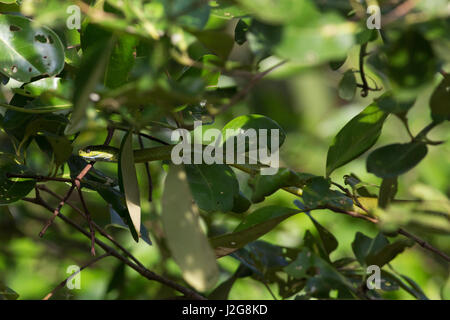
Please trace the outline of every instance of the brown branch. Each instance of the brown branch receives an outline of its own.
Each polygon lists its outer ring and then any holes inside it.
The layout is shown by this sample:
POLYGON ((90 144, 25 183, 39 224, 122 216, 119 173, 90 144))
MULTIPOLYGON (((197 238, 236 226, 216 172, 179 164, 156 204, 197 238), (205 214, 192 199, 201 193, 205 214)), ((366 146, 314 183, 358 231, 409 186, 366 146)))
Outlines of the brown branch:
MULTIPOLYGON (((168 145, 170 144, 160 139, 155 137, 141 132, 135 131, 133 133, 141 137, 143 137, 147 139, 152 141, 157 142, 164 145, 168 145)), ((113 125, 112 128, 123 131, 129 131, 129 128, 119 127, 113 125)))
POLYGON ((81 182, 80 182, 93 166, 94 162, 90 162, 92 163, 87 164, 79 174, 74 180, 71 187, 70 188, 67 192, 63 199, 60 202, 58 206, 53 212, 53 213, 52 217, 48 220, 46 224, 39 234, 40 237, 43 237, 48 228, 51 226, 54 220, 68 199, 69 199, 73 192, 75 188, 80 188, 81 184, 81 182))
MULTIPOLYGON (((93 225, 96 230, 103 236, 113 243, 115 246, 121 250, 138 265, 143 268, 144 267, 138 259, 136 258, 109 234, 102 228, 99 226, 93 221, 93 225)), ((46 192, 56 198, 62 201, 62 197, 51 190, 44 185, 41 185, 37 187, 39 188, 39 189, 46 192)), ((69 201, 66 201, 66 204, 69 206, 84 218, 87 219, 87 218, 82 210, 81 210, 69 201)))
POLYGON ((84 265, 77 271, 64 280, 48 294, 41 300, 48 300, 53 296, 56 291, 64 287, 69 280, 70 280, 76 275, 86 268, 89 267, 97 262, 102 259, 106 257, 110 256, 109 252, 104 254, 90 261, 84 265))
POLYGON ((447 261, 450 262, 450 258, 448 255, 434 247, 425 241, 416 236, 401 228, 399 230, 398 228, 398 233, 403 235, 408 238, 413 240, 418 244, 424 248, 438 255, 447 261))
POLYGON ((116 128, 110 127, 108 125, 107 130, 107 136, 104 143, 105 146, 109 145, 112 139, 115 129, 116 128))
POLYGON ((361 91, 361 96, 363 97, 367 97, 369 90, 369 86, 365 75, 364 66, 364 58, 366 55, 367 43, 365 43, 361 45, 359 56, 359 64, 360 74, 362 82, 361 91))
MULTIPOLYGON (((149 280, 155 281, 165 285, 179 292, 184 294, 188 298, 198 300, 206 300, 203 296, 190 289, 180 285, 173 281, 157 274, 152 271, 145 268, 137 265, 126 258, 120 254, 114 249, 106 244, 102 241, 96 238, 95 239, 96 244, 100 247, 106 252, 118 259, 130 267, 149 280)), ((66 223, 78 230, 81 233, 90 239, 91 235, 80 226, 76 223, 59 212, 56 216, 61 219, 66 223)), ((40 198, 30 199, 32 198, 23 198, 22 200, 39 205, 47 209, 48 211, 52 212, 56 211, 46 202, 40 198)))
MULTIPOLYGON (((39 234, 40 237, 43 237, 48 228, 51 226, 54 220, 61 210, 64 205, 68 200, 76 187, 79 190, 80 198, 82 198, 81 189, 81 181, 93 166, 95 164, 95 160, 86 165, 74 180, 71 179, 72 185, 64 197, 60 202, 57 208, 54 210, 53 215, 47 222, 46 224, 39 234)), ((109 144, 111 140, 114 133, 114 128, 108 128, 108 133, 104 143, 105 146, 109 144)), ((95 249, 96 248, 92 247, 91 251, 95 256, 95 249)), ((87 217, 89 223, 91 227, 90 217, 87 217)), ((37 198, 41 200, 38 195, 36 193, 37 198)), ((92 227, 91 230, 92 232, 92 227)))
POLYGON ((417 0, 407 0, 399 5, 382 18, 382 23, 383 27, 406 15, 416 6, 417 0))

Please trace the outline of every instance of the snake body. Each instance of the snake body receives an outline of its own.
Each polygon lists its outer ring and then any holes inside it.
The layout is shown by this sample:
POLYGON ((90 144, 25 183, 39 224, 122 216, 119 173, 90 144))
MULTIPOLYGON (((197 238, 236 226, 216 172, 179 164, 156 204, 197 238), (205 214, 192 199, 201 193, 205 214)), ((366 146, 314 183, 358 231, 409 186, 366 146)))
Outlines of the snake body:
MULTIPOLYGON (((78 155, 86 160, 91 161, 117 162, 119 157, 119 149, 114 147, 108 146, 89 146, 79 150, 78 155)), ((158 160, 170 160, 171 156, 171 151, 174 146, 170 145, 164 146, 134 150, 134 163, 143 163, 158 160)))

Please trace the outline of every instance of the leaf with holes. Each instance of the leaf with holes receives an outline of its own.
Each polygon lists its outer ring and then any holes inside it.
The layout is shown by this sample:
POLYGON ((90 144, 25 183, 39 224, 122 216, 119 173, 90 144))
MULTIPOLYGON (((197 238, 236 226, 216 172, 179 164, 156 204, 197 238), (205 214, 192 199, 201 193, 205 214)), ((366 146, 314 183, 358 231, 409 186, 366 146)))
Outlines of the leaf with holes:
POLYGON ((64 51, 63 46, 57 34, 48 28, 44 27, 37 27, 33 25, 31 20, 26 18, 14 15, 0 15, 0 52, 2 52, 0 60, 0 71, 9 77, 21 82, 28 82, 34 77, 43 75, 54 76, 61 72, 64 66, 64 51))

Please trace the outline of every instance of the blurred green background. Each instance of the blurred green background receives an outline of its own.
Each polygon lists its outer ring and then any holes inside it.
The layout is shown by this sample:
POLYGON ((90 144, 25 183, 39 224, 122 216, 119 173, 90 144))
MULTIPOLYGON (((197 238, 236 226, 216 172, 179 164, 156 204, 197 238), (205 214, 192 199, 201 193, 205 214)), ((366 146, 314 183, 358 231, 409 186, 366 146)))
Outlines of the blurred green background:
MULTIPOLYGON (((291 69, 287 66, 278 69, 266 77, 255 86, 246 99, 217 118, 211 126, 219 128, 236 116, 252 113, 263 114, 277 121, 287 134, 286 143, 281 147, 280 165, 301 172, 324 175, 327 150, 334 136, 347 122, 384 91, 372 92, 364 98, 358 96, 350 103, 340 99, 337 90, 344 71, 350 68, 358 69, 359 47, 355 46, 350 51, 345 65, 335 72, 326 65, 312 68, 291 69)), ((67 268, 72 265, 82 266, 91 260, 89 240, 57 219, 42 239, 37 235, 51 214, 43 209, 28 203, 19 202, 9 206, 0 206, 0 281, 17 292, 21 299, 41 299, 67 277, 67 268)), ((150 282, 112 257, 108 258, 81 272, 81 290, 60 289, 54 296, 59 299, 149 299, 174 297, 173 291, 155 282, 150 282)), ((433 130, 428 137, 434 140, 446 140, 444 144, 429 148, 429 153, 419 165, 399 179, 398 199, 413 199, 412 188, 422 184, 450 197, 450 123, 446 122, 433 130)), ((450 299, 450 266, 431 253, 416 245, 398 256, 392 263, 395 270, 415 280, 430 299, 450 299)), ((314 211, 313 216, 337 237, 340 246, 332 254, 332 259, 352 255, 351 244, 358 230, 371 238, 378 233, 376 227, 366 222, 326 210, 314 211)), ((162 256, 156 245, 150 246, 143 242, 135 243, 128 231, 107 227, 112 235, 150 269, 182 283, 180 270, 172 260, 162 256)), ((145 196, 148 189, 144 166, 137 165, 142 198, 143 222, 150 231, 152 240, 159 230, 158 216, 161 210, 160 201, 165 174, 160 162, 150 164, 154 186, 153 195, 155 201, 149 204, 145 196)), ((281 246, 294 247, 301 243, 306 230, 317 233, 307 215, 299 214, 286 220, 261 239, 281 246)), ((408 113, 412 132, 416 134, 431 121, 428 100, 439 79, 436 75, 436 80, 421 92, 414 107, 408 113)), ((274 299, 262 283, 247 277, 237 281, 231 291, 229 299, 274 299)), ((344 175, 354 173, 365 182, 380 185, 380 179, 366 172, 365 161, 366 153, 357 159, 333 172, 332 179, 342 184, 344 175)), ((408 135, 399 119, 391 115, 384 125, 382 134, 374 148, 390 143, 410 141, 408 135)), ((109 207, 95 192, 86 193, 86 199, 95 222, 104 227, 110 224, 109 207)), ((263 202, 252 206, 250 212, 261 206, 278 205, 293 207, 294 195, 279 190, 263 202)), ((87 130, 76 139, 75 152, 83 146, 103 143, 106 135, 104 131, 87 130)), ((31 168, 45 175, 49 159, 44 158, 34 141, 28 150, 31 168)), ((220 281, 227 279, 238 268, 239 262, 231 257, 224 257, 218 260, 222 271, 220 281)), ((217 213, 212 215, 213 225, 230 231, 240 221, 225 214, 217 213)), ((419 235, 443 251, 450 252, 450 242, 447 237, 436 235, 419 235)), ((43 21, 58 24, 51 14, 62 9, 56 1, 38 17, 43 21)), ((384 297, 392 299, 412 299, 407 292, 399 290, 386 293, 384 297)), ((0 134, 0 152, 14 152, 6 135, 0 134)), ((98 163, 95 167, 116 176, 117 164, 98 163)), ((86 223, 66 205, 61 212, 86 227, 86 223)), ((236 171, 242 190, 249 195, 246 175, 236 171)), ((48 182, 48 187, 62 195, 69 186, 48 182)), ((111 144, 118 147, 122 136, 117 132, 111 144)), ((381 83, 367 65, 368 76, 381 83)), ((70 200, 79 206, 79 198, 74 194, 70 200)), ((245 59, 238 51, 232 53, 236 59, 245 59)), ((4 89, 1 101, 11 98, 4 89)), ((48 198, 52 206, 56 206, 58 201, 48 198)), ((274 285, 272 289, 276 296, 278 290, 274 285)), ((12 79, 7 86, 14 86, 12 79)))
MULTIPOLYGON (((281 79, 276 72, 259 83, 247 99, 217 119, 213 126, 219 128, 235 116, 251 113, 263 114, 277 121, 287 131, 287 139, 281 150, 281 165, 302 172, 324 175, 327 149, 333 137, 347 121, 357 114, 377 96, 383 92, 372 93, 366 98, 359 97, 350 104, 338 98, 337 89, 341 74, 323 66, 315 68, 303 70, 290 77, 281 79)), ((41 299, 67 276, 66 270, 71 265, 83 265, 90 260, 88 240, 63 223, 57 220, 42 240, 37 235, 50 214, 39 207, 29 204, 20 203, 7 207, 0 207, 0 280, 20 294, 20 299, 41 299)), ((154 282, 148 281, 129 268, 124 268, 114 258, 110 257, 81 272, 81 290, 60 289, 55 297, 62 299, 145 299, 170 297, 174 293, 154 282)), ((448 123, 433 130, 429 138, 448 141, 443 145, 430 148, 429 155, 415 169, 400 178, 398 199, 412 198, 411 187, 422 183, 445 194, 450 195, 450 132, 448 123)), ((392 266, 399 272, 407 275, 417 282, 431 299, 450 299, 449 266, 428 252, 416 245, 394 259, 392 266)), ((313 216, 337 237, 340 245, 331 258, 351 255, 351 243, 357 230, 371 237, 377 234, 376 228, 369 223, 343 215, 324 210, 314 212, 313 216)), ((168 276, 180 279, 180 272, 175 263, 160 256, 157 247, 134 242, 128 232, 110 227, 109 231, 150 269, 168 276)), ((309 219, 301 213, 285 221, 261 239, 284 246, 293 247, 300 244, 306 230, 315 231, 309 219)), ((270 293, 261 283, 245 277, 237 281, 230 294, 230 299, 272 299, 270 293)), ((429 97, 436 82, 423 91, 409 115, 411 130, 416 133, 430 122, 428 104, 429 97)), ((343 176, 353 172, 364 181, 378 185, 381 180, 365 171, 365 154, 358 159, 335 171, 332 176, 334 180, 343 184, 343 176)), ((408 142, 408 136, 400 121, 391 115, 383 128, 383 132, 375 147, 394 142, 408 142)), ((108 206, 94 193, 87 193, 87 201, 95 220, 101 227, 109 224, 108 206)), ((151 232, 155 232, 155 220, 160 210, 159 202, 148 203, 142 196, 143 222, 151 232)), ((295 196, 279 190, 262 204, 252 206, 251 211, 262 205, 276 204, 291 207, 295 196)), ((153 198, 158 199, 162 191, 164 172, 160 163, 151 163, 151 171, 155 186, 153 198)), ((76 149, 85 145, 102 143, 105 137, 101 134, 91 132, 77 139, 76 149)), ((229 256, 218 260, 223 269, 221 282, 236 270, 239 263, 229 256)), ((446 237, 434 236, 430 241, 446 252, 450 252, 450 243, 446 237)), ((229 216, 217 213, 214 217, 214 224, 221 227, 232 227, 229 216)), ((148 190, 143 166, 138 166, 142 195, 148 190)), ((40 152, 36 151, 31 167, 42 168, 47 159, 41 158, 40 152)), ((400 299, 411 299, 409 294, 400 290, 391 292, 387 298, 400 299)), ((354 47, 343 69, 356 63, 358 49, 354 47)), ((114 175, 117 165, 101 163, 97 166, 114 175)), ((80 223, 84 223, 70 208, 64 207, 63 212, 80 223)), ((61 194, 68 187, 55 183, 49 183, 49 187, 61 194)), ((245 175, 237 172, 243 191, 249 192, 245 175)), ((2 152, 8 148, 9 142, 0 134, 2 152)), ((111 145, 118 146, 121 136, 117 133, 111 145)), ((38 147, 31 145, 29 153, 38 147)), ((78 203, 77 197, 73 196, 72 202, 78 203)), ((58 204, 52 199, 52 205, 58 204)))

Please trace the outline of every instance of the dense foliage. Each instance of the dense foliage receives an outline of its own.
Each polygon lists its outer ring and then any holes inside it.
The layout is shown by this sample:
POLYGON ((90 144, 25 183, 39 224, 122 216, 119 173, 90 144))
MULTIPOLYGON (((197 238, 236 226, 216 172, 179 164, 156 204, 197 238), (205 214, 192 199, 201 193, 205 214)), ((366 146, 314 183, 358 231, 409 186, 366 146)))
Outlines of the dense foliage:
POLYGON ((171 298, 181 294, 194 299, 260 298, 305 299, 450 298, 449 274, 450 194, 449 130, 450 110, 450 8, 447 0, 420 1, 292 0, 121 0, 73 1, 51 0, 0 0, 0 299, 42 298, 66 276, 65 268, 72 264, 83 266, 81 291, 58 287, 46 298, 73 295, 85 298, 171 298), (183 127, 203 145, 211 142, 201 134, 207 129, 278 129, 281 167, 275 175, 261 174, 265 164, 172 164, 170 157, 172 131, 183 127), (118 162, 94 162, 77 151, 93 144, 117 153, 118 162), (380 29, 369 29, 367 21, 376 11, 366 13, 369 6, 380 8, 380 29), (380 267, 380 287, 372 290, 367 284, 373 266, 380 267), (202 121, 203 127, 194 127, 194 121, 202 121))

